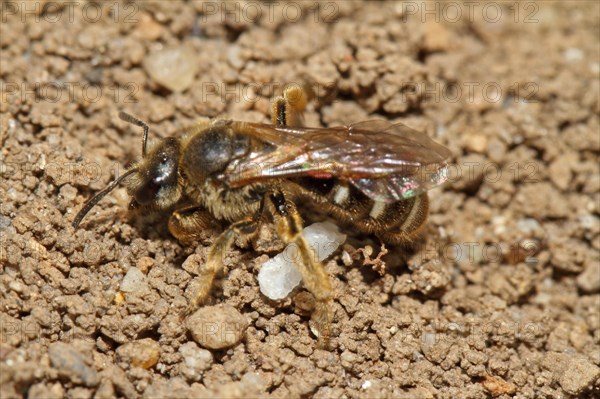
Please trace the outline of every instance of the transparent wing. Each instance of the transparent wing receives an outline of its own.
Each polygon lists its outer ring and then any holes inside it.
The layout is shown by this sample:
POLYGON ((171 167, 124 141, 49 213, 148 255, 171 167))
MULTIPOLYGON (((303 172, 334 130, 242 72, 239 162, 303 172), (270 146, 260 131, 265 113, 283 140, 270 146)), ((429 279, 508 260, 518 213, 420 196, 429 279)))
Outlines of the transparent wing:
POLYGON ((312 176, 318 178, 334 177, 348 181, 374 200, 389 202, 412 197, 446 181, 446 159, 451 155, 448 149, 432 140, 425 134, 414 130, 402 124, 391 124, 385 121, 373 120, 342 127, 326 128, 297 128, 277 127, 260 124, 246 124, 256 130, 254 135, 273 145, 269 146, 263 151, 252 154, 243 161, 232 163, 222 178, 231 186, 241 186, 257 180, 303 176, 312 176))

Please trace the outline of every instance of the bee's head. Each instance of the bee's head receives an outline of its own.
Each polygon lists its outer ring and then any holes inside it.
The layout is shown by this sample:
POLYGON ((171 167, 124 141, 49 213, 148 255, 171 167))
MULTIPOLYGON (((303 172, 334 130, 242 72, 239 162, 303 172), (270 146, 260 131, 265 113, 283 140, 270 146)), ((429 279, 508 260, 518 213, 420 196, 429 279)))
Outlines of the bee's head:
POLYGON ((181 198, 181 189, 178 176, 178 165, 180 150, 180 145, 179 140, 172 138, 166 138, 157 143, 141 161, 134 166, 135 172, 130 175, 125 181, 129 193, 133 198, 137 205, 146 206, 151 206, 157 209, 166 209, 174 205, 181 198))
POLYGON ((127 187, 127 191, 133 198, 132 205, 135 207, 140 206, 160 210, 170 208, 178 202, 182 194, 182 190, 178 171, 180 151, 180 141, 175 138, 163 138, 146 153, 146 147, 149 128, 144 122, 128 114, 121 112, 119 115, 121 119, 144 128, 143 146, 142 151, 144 157, 125 173, 113 181, 105 188, 87 201, 76 216, 72 224, 76 228, 88 212, 105 196, 123 181, 127 187))

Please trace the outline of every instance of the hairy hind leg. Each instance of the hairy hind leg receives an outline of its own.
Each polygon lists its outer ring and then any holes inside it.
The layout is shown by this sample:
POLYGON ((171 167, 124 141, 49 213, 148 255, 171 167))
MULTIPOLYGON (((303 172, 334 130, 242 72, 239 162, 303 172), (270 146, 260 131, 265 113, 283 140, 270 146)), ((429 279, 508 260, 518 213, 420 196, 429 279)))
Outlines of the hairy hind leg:
POLYGON ((227 228, 224 232, 219 235, 209 250, 206 261, 200 268, 199 278, 200 284, 196 297, 188 306, 184 312, 183 317, 187 316, 194 312, 209 294, 212 287, 215 276, 221 269, 223 265, 223 260, 226 253, 231 247, 238 235, 248 235, 253 234, 256 230, 258 222, 256 218, 251 217, 234 223, 227 228))
POLYGON ((292 85, 285 89, 282 96, 276 97, 273 102, 271 116, 273 125, 284 127, 282 126, 298 127, 302 126, 302 113, 306 107, 307 100, 307 96, 303 88, 297 85, 292 85))
POLYGON ((317 260, 302 234, 302 221, 294 203, 287 200, 282 192, 269 193, 265 198, 265 210, 272 215, 278 234, 286 244, 294 243, 298 248, 300 259, 294 259, 296 266, 302 275, 304 286, 315 296, 316 304, 312 317, 317 329, 320 344, 325 346, 330 336, 332 290, 330 279, 321 262, 317 260))

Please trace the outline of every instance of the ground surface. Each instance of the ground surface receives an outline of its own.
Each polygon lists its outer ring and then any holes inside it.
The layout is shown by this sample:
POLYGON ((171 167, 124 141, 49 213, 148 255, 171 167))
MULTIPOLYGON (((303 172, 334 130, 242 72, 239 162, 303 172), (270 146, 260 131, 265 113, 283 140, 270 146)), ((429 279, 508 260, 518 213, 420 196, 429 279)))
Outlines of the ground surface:
MULTIPOLYGON (((224 5, 218 2, 120 4, 42 2, 3 3, 0 30, 0 138, 2 145, 0 164, 0 380, 1 398, 218 397, 268 397, 533 398, 592 397, 600 392, 599 150, 599 6, 596 2, 490 3, 406 3, 300 2, 267 6, 257 2, 224 5), (304 118, 309 126, 329 126, 377 117, 403 122, 427 133, 453 150, 451 182, 431 192, 430 232, 419 250, 411 252, 395 248, 387 256, 387 273, 381 277, 360 257, 346 265, 340 252, 326 264, 336 292, 334 337, 331 350, 318 349, 308 323, 311 298, 301 289, 284 302, 270 302, 258 292, 256 274, 267 255, 253 249, 237 247, 225 259, 227 277, 219 279, 212 302, 190 331, 177 318, 192 294, 196 274, 214 234, 194 246, 183 246, 170 237, 161 219, 127 218, 128 197, 121 187, 102 200, 77 231, 69 225, 84 201, 140 155, 141 130, 117 119, 123 109, 149 122, 152 137, 171 135, 200 116, 226 115, 241 120, 268 121, 269 101, 287 82, 309 81, 318 96, 304 118), (227 345, 218 351, 200 348, 227 345)), ((349 242, 357 248, 377 242, 355 238, 349 242)))

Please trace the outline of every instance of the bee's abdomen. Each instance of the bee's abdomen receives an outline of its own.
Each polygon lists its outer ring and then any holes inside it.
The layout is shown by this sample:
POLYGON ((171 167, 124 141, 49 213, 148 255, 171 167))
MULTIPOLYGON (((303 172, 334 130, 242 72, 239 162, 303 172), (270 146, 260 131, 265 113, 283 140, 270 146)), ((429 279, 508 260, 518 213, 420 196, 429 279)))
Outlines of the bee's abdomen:
POLYGON ((378 236, 384 241, 392 244, 407 243, 414 241, 418 236, 427 219, 428 207, 428 198, 426 193, 421 195, 395 202, 388 203, 371 199, 351 184, 340 182, 333 178, 329 179, 301 178, 294 181, 297 185, 301 197, 306 197, 320 206, 340 222, 355 227, 363 233, 374 234, 378 236))
POLYGON ((386 205, 386 212, 380 217, 387 218, 393 222, 384 229, 375 233, 384 241, 393 244, 409 244, 418 239, 427 219, 429 204, 427 192, 417 196, 386 205))

